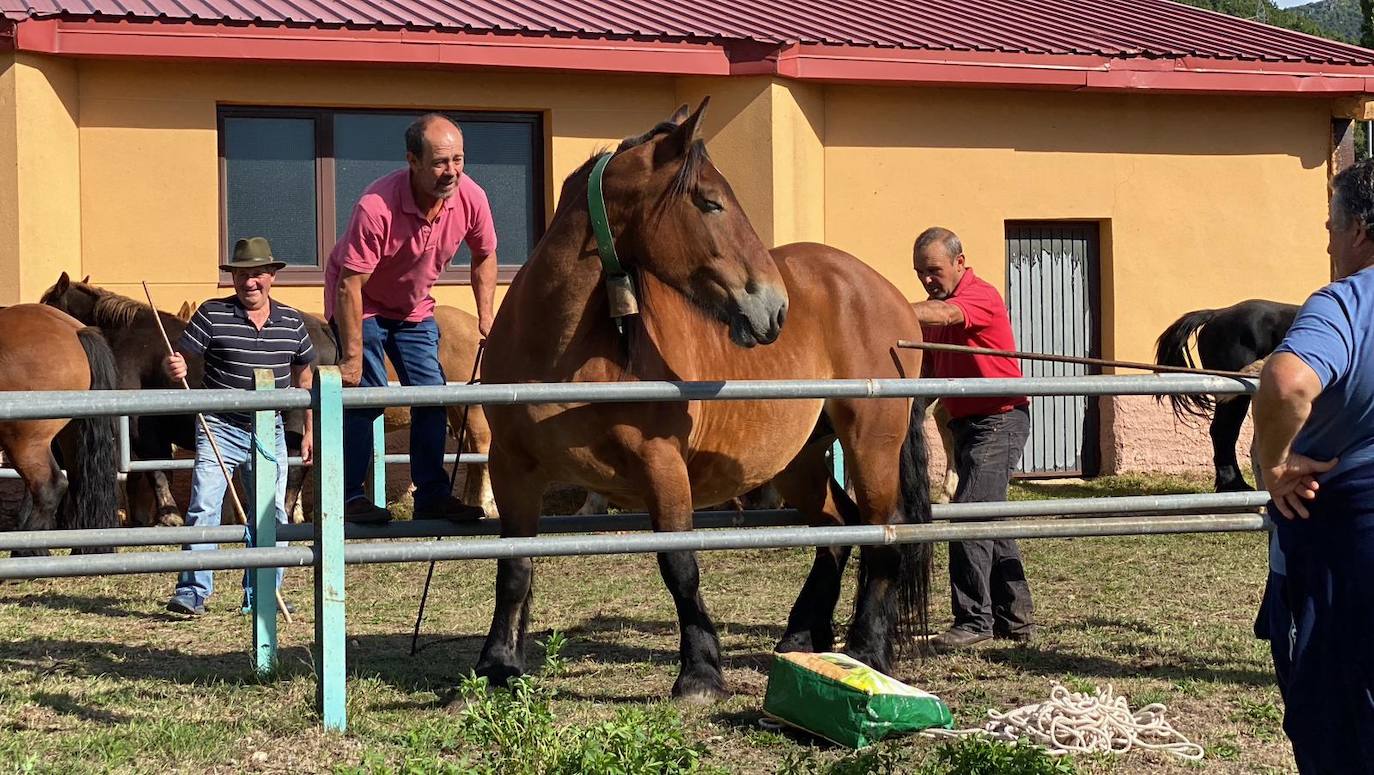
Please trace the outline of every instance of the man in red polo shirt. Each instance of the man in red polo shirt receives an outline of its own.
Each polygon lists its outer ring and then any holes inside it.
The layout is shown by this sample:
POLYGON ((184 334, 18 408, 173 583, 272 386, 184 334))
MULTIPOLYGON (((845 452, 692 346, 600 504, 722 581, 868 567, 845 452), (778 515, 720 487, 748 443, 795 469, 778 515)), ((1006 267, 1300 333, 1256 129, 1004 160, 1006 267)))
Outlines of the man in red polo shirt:
MULTIPOLYGON (((390 359, 403 385, 443 385, 445 380, 438 353, 439 331, 434 319, 432 287, 464 242, 471 248, 471 278, 481 335, 488 335, 494 315, 494 294, 497 275, 496 236, 488 198, 480 186, 464 173, 464 147, 461 129, 445 115, 434 113, 418 117, 405 132, 407 166, 369 184, 354 208, 348 226, 330 254, 325 270, 324 308, 339 340, 341 377, 346 386, 386 386, 385 357, 390 359)), ((443 407, 413 407, 410 438, 411 474, 415 488, 413 517, 466 521, 482 518, 483 510, 455 499, 442 463, 447 429, 443 407)), ((372 453, 372 422, 381 410, 358 409, 345 411, 344 444, 345 520, 372 523, 389 521, 391 513, 367 501, 363 487, 372 453)))
MULTIPOLYGON (((1033 604, 1016 540, 987 540, 950 543, 949 567, 954 624, 949 630, 934 637, 930 644, 939 651, 962 648, 997 636, 1028 643, 1033 633, 1033 604)), ((1007 310, 999 291, 967 268, 960 239, 950 230, 933 226, 916 238, 912 264, 930 298, 913 305, 927 341, 1014 351, 1016 347, 1007 310)), ((942 398, 949 413, 959 480, 954 502, 989 502, 1005 500, 1011 472, 1018 464, 1029 434, 1028 399, 1019 397, 942 398)), ((992 377, 1022 377, 1017 360, 1005 357, 939 352, 925 353, 925 374, 939 378, 992 377)))

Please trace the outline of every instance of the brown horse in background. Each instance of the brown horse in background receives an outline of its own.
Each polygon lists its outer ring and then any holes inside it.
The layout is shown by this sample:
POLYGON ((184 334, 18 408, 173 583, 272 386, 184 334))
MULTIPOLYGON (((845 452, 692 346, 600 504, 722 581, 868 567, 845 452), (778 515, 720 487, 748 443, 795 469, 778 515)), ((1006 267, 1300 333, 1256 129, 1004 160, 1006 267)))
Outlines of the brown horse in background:
MULTIPOLYGON (((24 480, 27 492, 19 513, 18 530, 62 528, 117 528, 115 421, 112 417, 93 417, 75 420, 59 419, 20 421, 0 421, 0 448, 24 480), (52 449, 55 437, 68 474, 64 476, 52 449), (55 519, 65 495, 68 499, 63 519, 55 519)), ((0 309, 0 391, 78 391, 115 388, 116 376, 113 354, 97 329, 84 327, 80 322, 57 310, 39 304, 22 304, 0 309)))
MULTIPOLYGON (((604 173, 605 201, 617 251, 638 286, 640 314, 628 320, 623 337, 609 316, 611 309, 589 215, 588 193, 595 157, 566 179, 551 226, 513 282, 494 322, 482 373, 488 383, 871 378, 915 377, 921 371, 918 351, 896 349, 896 340, 921 336, 911 305, 892 284, 853 256, 815 243, 765 249, 697 134, 705 102, 693 116, 681 109, 672 119, 620 144, 604 173)), ((543 490, 555 480, 603 493, 619 507, 648 510, 656 531, 690 530, 694 506, 723 502, 773 479, 786 500, 816 524, 928 522, 930 515, 926 446, 921 422, 911 422, 913 401, 899 398, 508 405, 485 407, 492 432, 490 472, 505 536, 535 536, 543 490), (831 479, 823 454, 836 436, 845 449, 855 500, 831 479)), ((925 629, 930 556, 926 545, 865 546, 846 651, 882 671, 890 670, 896 644, 925 629)), ((659 553, 659 569, 676 605, 680 628, 680 670, 673 695, 707 700, 725 695, 718 636, 699 592, 699 571, 693 551, 659 553)), ((494 618, 475 672, 499 684, 522 672, 533 568, 530 558, 499 560, 494 618)), ((833 617, 849 548, 820 548, 777 648, 786 652, 832 649, 833 617)))

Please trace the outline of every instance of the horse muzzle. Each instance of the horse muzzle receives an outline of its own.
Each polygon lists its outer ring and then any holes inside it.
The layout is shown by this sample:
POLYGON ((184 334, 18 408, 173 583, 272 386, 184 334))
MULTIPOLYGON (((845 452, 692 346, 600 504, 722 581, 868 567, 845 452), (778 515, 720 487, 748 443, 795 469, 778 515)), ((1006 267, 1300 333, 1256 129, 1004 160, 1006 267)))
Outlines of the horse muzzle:
POLYGON ((745 348, 770 344, 776 340, 780 334, 787 315, 788 301, 785 291, 775 285, 751 285, 750 289, 737 297, 736 310, 730 319, 730 339, 735 344, 745 348))

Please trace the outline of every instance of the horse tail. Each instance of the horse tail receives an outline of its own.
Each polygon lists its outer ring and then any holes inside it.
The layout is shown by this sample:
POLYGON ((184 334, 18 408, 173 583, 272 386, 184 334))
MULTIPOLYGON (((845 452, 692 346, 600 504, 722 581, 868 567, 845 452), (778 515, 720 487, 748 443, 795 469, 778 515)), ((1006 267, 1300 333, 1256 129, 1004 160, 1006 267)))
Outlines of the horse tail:
MULTIPOLYGON (((1196 368, 1196 364, 1188 346, 1190 339, 1201 329, 1213 320, 1220 310, 1204 309, 1186 313, 1165 329, 1156 341, 1156 363, 1162 365, 1196 368)), ((1214 408, 1214 399, 1207 395, 1169 395, 1168 399, 1176 418, 1183 422, 1189 416, 1206 420, 1214 408)), ((1162 402, 1164 396, 1155 396, 1157 402, 1162 402)))
MULTIPOLYGON (((930 543, 899 543, 900 567, 897 595, 896 635, 899 648, 906 650, 920 638, 924 639, 929 633, 928 611, 932 566, 932 548, 930 543)), ((905 524, 929 524, 932 519, 929 471, 929 453, 924 430, 926 400, 917 397, 913 402, 906 434, 900 453, 899 474, 899 519, 905 524)))
MULTIPOLYGON (((73 515, 70 528, 110 528, 118 526, 116 513, 117 505, 116 419, 108 416, 83 418, 77 421, 77 460, 67 462, 72 474, 69 492, 73 515)), ((87 327, 76 333, 85 353, 91 374, 91 390, 109 390, 117 387, 117 372, 113 352, 97 327, 87 327)), ((112 551, 108 548, 86 549, 87 553, 112 551)))

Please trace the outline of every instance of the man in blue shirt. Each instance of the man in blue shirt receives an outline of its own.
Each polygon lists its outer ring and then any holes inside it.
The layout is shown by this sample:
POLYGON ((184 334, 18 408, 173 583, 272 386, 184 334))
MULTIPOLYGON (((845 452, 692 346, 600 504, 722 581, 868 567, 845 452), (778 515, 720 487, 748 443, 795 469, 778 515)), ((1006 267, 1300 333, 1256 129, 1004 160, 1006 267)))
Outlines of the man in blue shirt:
POLYGON ((1301 773, 1374 773, 1374 163, 1372 159, 1341 172, 1333 181, 1328 222, 1328 251, 1337 280, 1313 294, 1301 309, 1286 338, 1265 365, 1254 407, 1259 466, 1271 500, 1268 513, 1275 524, 1274 566, 1266 593, 1266 624, 1285 709, 1284 728, 1292 742, 1295 759, 1301 773))

